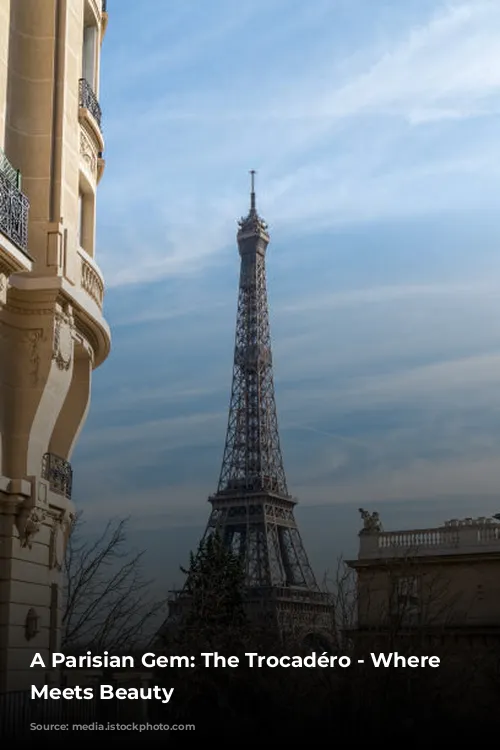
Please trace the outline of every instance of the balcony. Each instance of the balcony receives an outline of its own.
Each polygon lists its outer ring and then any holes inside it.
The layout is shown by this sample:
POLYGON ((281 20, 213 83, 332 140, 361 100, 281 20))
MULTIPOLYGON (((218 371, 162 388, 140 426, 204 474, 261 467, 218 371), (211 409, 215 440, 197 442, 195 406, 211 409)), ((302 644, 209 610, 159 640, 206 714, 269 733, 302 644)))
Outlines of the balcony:
POLYGON ((82 250, 79 251, 81 266, 81 287, 86 293, 98 306, 101 311, 103 307, 104 293, 104 282, 100 272, 97 266, 87 254, 82 250))
POLYGON ((50 489, 55 493, 70 499, 72 494, 72 468, 69 462, 62 458, 52 453, 46 453, 43 458, 42 465, 42 478, 49 482, 50 489))
POLYGON ((7 158, 6 154, 0 148, 0 173, 4 174, 12 184, 20 190, 21 188, 21 175, 20 171, 14 168, 7 158))
MULTIPOLYGON (((28 224, 29 202, 26 196, 20 190, 20 173, 11 166, 4 153, 0 150, 0 232, 18 249, 27 255, 28 239, 28 224)), ((18 264, 14 264, 13 270, 17 270, 18 264)))
POLYGON ((99 127, 101 129, 102 112, 95 93, 89 82, 84 78, 79 79, 79 106, 90 113, 99 127))

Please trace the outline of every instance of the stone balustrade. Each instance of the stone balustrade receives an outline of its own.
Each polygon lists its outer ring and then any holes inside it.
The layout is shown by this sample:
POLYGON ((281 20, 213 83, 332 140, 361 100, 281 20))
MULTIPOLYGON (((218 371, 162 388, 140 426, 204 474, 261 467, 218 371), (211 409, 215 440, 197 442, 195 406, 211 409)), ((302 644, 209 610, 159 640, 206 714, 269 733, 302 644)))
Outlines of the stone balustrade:
POLYGON ((80 251, 81 265, 81 285, 83 290, 94 300, 101 310, 102 310, 104 298, 104 283, 99 271, 88 256, 85 257, 80 251))
POLYGON ((363 530, 360 535, 359 559, 368 558, 390 558, 406 556, 412 557, 457 554, 470 554, 488 551, 500 551, 500 524, 489 518, 480 517, 475 519, 471 518, 447 521, 442 527, 422 529, 390 531, 376 530, 363 530))

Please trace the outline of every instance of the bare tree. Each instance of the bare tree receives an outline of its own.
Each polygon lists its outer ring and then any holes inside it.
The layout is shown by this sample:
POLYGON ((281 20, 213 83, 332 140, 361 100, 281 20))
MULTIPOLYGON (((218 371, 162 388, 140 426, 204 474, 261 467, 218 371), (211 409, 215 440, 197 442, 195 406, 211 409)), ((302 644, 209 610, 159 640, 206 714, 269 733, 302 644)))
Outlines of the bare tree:
POLYGON ((335 602, 336 642, 340 653, 350 655, 354 663, 364 659, 364 664, 357 669, 329 675, 330 692, 342 696, 342 709, 344 716, 354 722, 360 721, 369 706, 374 722, 384 722, 397 711, 403 725, 413 726, 415 712, 422 716, 431 710, 453 713, 458 700, 464 700, 470 714, 478 710, 476 697, 484 684, 483 676, 492 652, 479 647, 478 639, 469 639, 466 626, 474 609, 474 593, 461 586, 446 567, 428 564, 409 549, 406 554, 381 561, 360 571, 354 570, 340 557, 335 573, 327 581, 335 602), (372 669, 370 652, 398 653, 403 656, 439 655, 441 667, 436 670, 372 669))
POLYGON ((91 541, 82 534, 82 517, 80 513, 74 521, 69 538, 64 561, 65 584, 62 623, 62 647, 67 652, 84 649, 118 651, 131 650, 140 646, 166 606, 165 600, 155 600, 151 595, 151 582, 143 577, 143 560, 144 552, 134 553, 129 550, 127 544, 127 529, 128 519, 109 521, 97 539, 91 541))
POLYGON ((357 580, 355 572, 347 563, 342 556, 339 555, 333 575, 328 571, 324 574, 323 587, 331 596, 333 611, 333 631, 332 636, 335 649, 346 653, 346 647, 349 641, 349 634, 356 625, 357 619, 357 609, 358 601, 357 580))

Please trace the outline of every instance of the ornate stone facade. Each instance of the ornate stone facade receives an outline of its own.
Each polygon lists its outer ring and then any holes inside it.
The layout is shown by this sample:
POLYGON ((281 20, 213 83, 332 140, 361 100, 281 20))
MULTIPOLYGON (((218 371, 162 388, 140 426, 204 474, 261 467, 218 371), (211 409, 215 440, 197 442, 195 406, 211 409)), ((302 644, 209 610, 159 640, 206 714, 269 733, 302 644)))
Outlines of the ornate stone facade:
POLYGON ((83 162, 86 166, 90 174, 94 180, 97 180, 97 149, 91 138, 84 127, 81 127, 80 132, 80 155, 83 162))
POLYGON ((34 537, 40 532, 43 523, 46 517, 46 513, 41 509, 35 507, 28 511, 20 512, 16 519, 19 536, 20 546, 23 548, 27 548, 32 549, 33 541, 34 537))
POLYGON ((110 332, 102 312, 104 283, 95 259, 96 186, 102 170, 104 145, 99 119, 88 116, 89 108, 98 113, 100 51, 104 30, 100 0, 44 0, 44 13, 39 13, 40 0, 0 0, 0 192, 0 355, 0 691, 25 689, 47 680, 47 674, 29 669, 35 651, 45 656, 59 644, 63 585, 64 556, 73 515, 71 454, 85 417, 90 396, 91 371, 105 360, 110 350, 110 332))
POLYGON ((58 368, 65 371, 69 370, 72 362, 73 352, 73 339, 74 321, 71 312, 60 310, 56 312, 55 320, 54 335, 53 358, 58 368))

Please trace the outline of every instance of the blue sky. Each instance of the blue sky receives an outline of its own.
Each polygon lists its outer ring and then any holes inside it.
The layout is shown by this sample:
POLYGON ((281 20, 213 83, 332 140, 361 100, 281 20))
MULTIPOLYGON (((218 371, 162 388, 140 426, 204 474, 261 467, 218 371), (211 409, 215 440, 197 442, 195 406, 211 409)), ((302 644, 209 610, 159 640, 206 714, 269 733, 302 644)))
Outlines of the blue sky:
POLYGON ((332 565, 336 554, 356 552, 359 505, 380 510, 386 527, 429 525, 454 517, 500 511, 500 224, 499 220, 500 3, 415 0, 226 0, 141 3, 109 0, 109 22, 102 53, 101 88, 107 167, 99 189, 97 257, 107 279, 106 314, 113 330, 112 356, 94 375, 92 409, 74 456, 76 501, 95 525, 114 515, 132 515, 132 541, 145 548, 170 584, 201 532, 209 512, 207 497, 216 487, 224 440, 230 389, 239 261, 235 238, 238 218, 248 210, 248 169, 257 169, 257 205, 270 226, 268 272, 278 409, 289 486, 301 501, 296 513, 318 574, 332 565))

